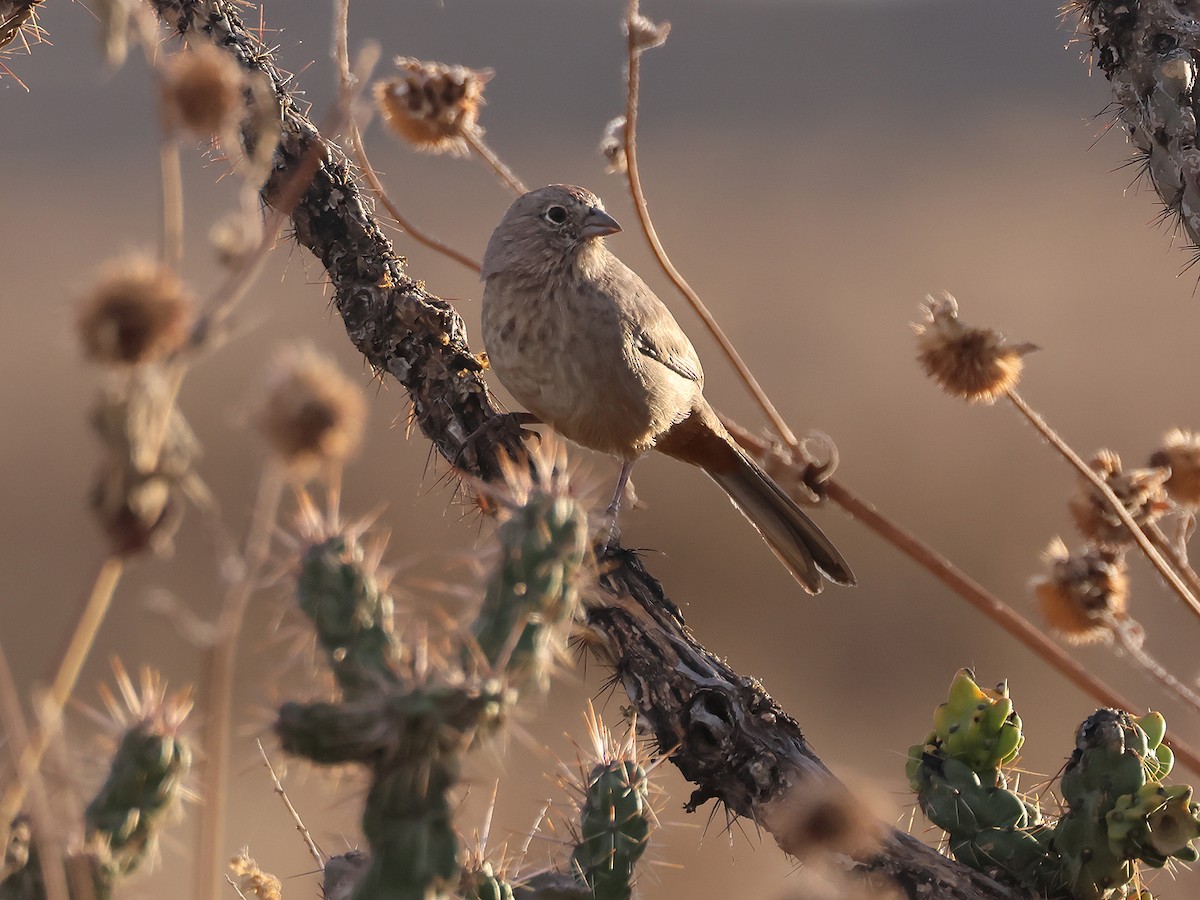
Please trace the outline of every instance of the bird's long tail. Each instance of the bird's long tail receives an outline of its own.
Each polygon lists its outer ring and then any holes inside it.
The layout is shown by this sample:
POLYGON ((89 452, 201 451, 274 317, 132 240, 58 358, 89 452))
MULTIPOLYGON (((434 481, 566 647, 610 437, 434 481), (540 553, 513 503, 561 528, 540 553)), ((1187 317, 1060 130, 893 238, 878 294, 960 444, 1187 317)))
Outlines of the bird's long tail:
POLYGON ((848 564, 830 540, 794 501, 732 440, 710 407, 697 410, 659 441, 656 449, 703 468, 721 487, 762 536, 775 554, 807 592, 815 594, 821 591, 824 577, 837 584, 852 585, 857 582, 848 564))

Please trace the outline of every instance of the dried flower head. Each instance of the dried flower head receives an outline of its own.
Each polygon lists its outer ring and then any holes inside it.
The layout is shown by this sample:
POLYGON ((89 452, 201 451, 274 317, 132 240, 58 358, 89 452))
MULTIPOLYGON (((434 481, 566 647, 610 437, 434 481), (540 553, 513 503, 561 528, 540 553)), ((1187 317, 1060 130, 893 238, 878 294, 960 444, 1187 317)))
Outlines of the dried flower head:
POLYGON ((309 348, 292 348, 280 355, 270 379, 269 394, 260 415, 261 427, 272 449, 288 467, 298 474, 309 475, 329 465, 342 462, 356 450, 361 439, 365 415, 365 405, 359 386, 346 377, 332 360, 309 348))
POLYGON ((1090 547, 1071 555, 1062 539, 1055 538, 1043 554, 1049 569, 1048 575, 1034 582, 1034 589, 1042 614, 1048 625, 1072 643, 1085 644, 1110 639, 1115 625, 1127 622, 1128 580, 1123 550, 1090 547))
POLYGON ((664 44, 671 30, 671 24, 667 21, 657 23, 639 13, 635 13, 625 21, 625 30, 635 50, 639 52, 655 48, 664 44))
MULTIPOLYGON (((1143 526, 1153 523, 1169 508, 1164 483, 1169 475, 1169 470, 1160 468, 1137 469, 1124 472, 1118 454, 1103 448, 1088 465, 1101 476, 1137 524, 1143 526)), ((1080 532, 1089 543, 1107 547, 1120 548, 1129 546, 1134 540, 1106 498, 1086 479, 1080 478, 1080 491, 1068 503, 1073 520, 1080 532)))
POLYGON ((1023 366, 1023 357, 1038 348, 1030 343, 1009 344, 1001 333, 993 329, 967 326, 958 319, 958 303, 952 295, 946 294, 937 298, 928 295, 922 308, 926 316, 926 322, 912 325, 918 339, 918 359, 928 375, 946 392, 971 402, 993 402, 1018 383, 1023 366))
POLYGON ((625 116, 618 116, 606 124, 598 149, 607 161, 606 172, 613 174, 621 174, 627 172, 627 162, 625 144, 626 120, 625 116))
POLYGON ((229 867, 237 879, 237 889, 246 898, 258 898, 258 900, 282 900, 282 886, 279 878, 262 870, 248 852, 248 848, 244 848, 230 860, 229 867))
POLYGON ((77 322, 80 335, 87 357, 102 363, 113 365, 134 365, 164 358, 183 347, 192 317, 193 298, 173 271, 148 258, 136 257, 109 265, 102 273, 100 280, 80 303, 77 322))
POLYGON ((235 124, 243 109, 243 93, 245 82, 243 71, 230 55, 205 42, 168 59, 163 84, 165 107, 178 124, 200 137, 218 134, 235 124))
POLYGON ((438 62, 425 62, 400 56, 394 61, 401 74, 394 78, 376 83, 373 88, 376 105, 390 130, 419 150, 432 153, 466 154, 467 136, 479 133, 478 117, 484 102, 484 87, 494 74, 492 70, 473 70, 460 65, 451 66, 438 62))
POLYGON ((1165 484, 1167 495, 1178 505, 1191 508, 1200 506, 1200 434, 1180 429, 1172 429, 1163 436, 1162 447, 1150 457, 1149 466, 1170 469, 1170 475, 1165 484))

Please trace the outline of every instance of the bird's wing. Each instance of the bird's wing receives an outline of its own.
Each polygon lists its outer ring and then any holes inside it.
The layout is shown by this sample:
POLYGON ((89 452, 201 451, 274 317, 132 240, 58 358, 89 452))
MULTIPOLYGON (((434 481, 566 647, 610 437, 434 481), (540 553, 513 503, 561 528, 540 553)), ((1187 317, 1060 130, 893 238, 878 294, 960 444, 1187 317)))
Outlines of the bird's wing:
POLYGON ((611 268, 615 283, 612 287, 612 292, 630 331, 634 347, 638 353, 659 363, 682 377, 703 387, 703 370, 698 356, 693 346, 666 306, 636 274, 613 257, 618 266, 611 268))

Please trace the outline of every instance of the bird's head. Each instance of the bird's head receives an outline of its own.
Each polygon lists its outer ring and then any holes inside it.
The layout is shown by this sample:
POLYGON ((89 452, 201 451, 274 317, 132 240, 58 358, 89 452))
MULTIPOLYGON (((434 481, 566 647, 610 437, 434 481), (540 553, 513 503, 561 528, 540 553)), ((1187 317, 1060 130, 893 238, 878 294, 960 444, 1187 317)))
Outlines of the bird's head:
POLYGON ((584 249, 598 244, 599 238, 621 231, 621 226, 604 209, 603 204, 597 196, 582 187, 555 184, 526 193, 513 202, 492 234, 483 259, 482 278, 502 273, 536 276, 554 270, 571 261, 584 249))

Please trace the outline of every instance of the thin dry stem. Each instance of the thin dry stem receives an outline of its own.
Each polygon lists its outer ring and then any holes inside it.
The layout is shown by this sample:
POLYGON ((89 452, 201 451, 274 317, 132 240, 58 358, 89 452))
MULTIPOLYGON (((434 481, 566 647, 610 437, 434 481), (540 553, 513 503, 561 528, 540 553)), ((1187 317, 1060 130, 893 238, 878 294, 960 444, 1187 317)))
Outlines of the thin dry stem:
POLYGON ((1163 685, 1169 692, 1175 695, 1195 712, 1200 712, 1200 695, 1176 678, 1160 663, 1143 648, 1139 633, 1141 628, 1128 622, 1108 621, 1108 626, 1115 639, 1126 653, 1153 678, 1163 685))
POLYGON ((379 201, 398 226, 419 243, 451 259, 476 273, 481 269, 480 263, 422 231, 403 215, 387 193, 376 170, 369 160, 355 114, 353 104, 349 99, 353 91, 355 77, 351 69, 348 45, 349 0, 336 0, 334 15, 334 54, 338 65, 340 94, 349 112, 348 134, 350 147, 361 172, 379 201))
POLYGON ((483 138, 482 133, 478 128, 468 128, 464 134, 464 138, 470 148, 496 175, 501 182, 516 196, 520 196, 527 192, 527 188, 515 174, 486 143, 483 138))
POLYGON ((205 709, 204 753, 205 761, 202 788, 204 803, 201 813, 198 896, 203 900, 219 900, 218 872, 222 870, 225 812, 229 787, 230 749, 233 696, 239 635, 246 610, 267 561, 285 481, 282 471, 274 463, 267 463, 261 477, 243 554, 243 570, 226 595, 218 620, 213 645, 205 655, 205 683, 208 693, 205 709))
MULTIPOLYGON (((56 819, 52 814, 44 782, 40 770, 36 769, 31 773, 29 789, 31 818, 39 852, 39 861, 47 900, 69 900, 68 882, 63 860, 61 834, 56 827, 56 819)), ((0 644, 0 720, 3 724, 15 770, 20 768, 23 753, 30 745, 30 732, 10 665, 6 654, 0 644)), ((0 846, 8 847, 11 819, 0 820, 0 846)))
POLYGON ((123 559, 111 555, 102 562, 43 705, 42 713, 36 734, 23 750, 14 780, 0 801, 0 822, 10 823, 19 813, 31 783, 61 718, 62 712, 76 685, 83 665, 89 654, 109 607, 124 568, 123 559))
POLYGON ((162 241, 161 254, 164 266, 177 271, 183 259, 184 219, 184 202, 181 166, 178 149, 178 142, 171 130, 164 125, 159 150, 162 185, 162 241))
POLYGON ((411 220, 404 216, 388 195, 367 155, 360 131, 356 123, 350 125, 350 148, 361 171, 371 189, 396 224, 417 242, 443 255, 476 273, 480 272, 481 266, 479 262, 426 233, 413 224, 411 220))
POLYGON ((1157 523, 1151 522, 1142 528, 1155 548, 1170 562, 1172 566, 1188 584, 1194 596, 1200 597, 1200 575, 1192 568, 1185 555, 1186 541, 1181 541, 1177 543, 1172 541, 1162 532, 1157 523))
MULTIPOLYGON (((636 153, 636 140, 641 50, 637 44, 633 28, 629 26, 625 144, 627 163, 627 179, 640 224, 655 257, 667 277, 687 300, 719 345, 784 442, 794 448, 798 446, 798 440, 739 353, 700 298, 674 266, 661 244, 648 211, 642 187, 636 153)), ((639 0, 630 0, 626 18, 630 26, 639 12, 639 0)))
POLYGON ((258 739, 257 746, 274 785, 274 790, 281 799, 312 856, 320 868, 324 869, 326 860, 301 817, 290 800, 263 746, 262 742, 258 739))
POLYGON ((1054 448, 1087 480, 1099 491, 1148 559, 1168 584, 1193 613, 1200 617, 1200 604, 1176 571, 1158 550, 1134 520, 1123 503, 1113 492, 1105 480, 1088 465, 1048 424, 1041 416, 1026 403, 1014 389, 1009 389, 1006 394, 1015 407, 1054 448))
MULTIPOLYGON (((1031 650, 1086 694, 1102 705, 1126 710, 1135 715, 1143 714, 1146 709, 1132 703, 1089 672, 1035 626, 956 567, 948 560, 907 531, 878 512, 874 506, 858 497, 836 480, 830 479, 824 486, 828 497, 861 522, 921 565, 936 578, 1031 650)), ((1178 759, 1195 773, 1200 774, 1200 753, 1173 735, 1165 739, 1178 759)))

